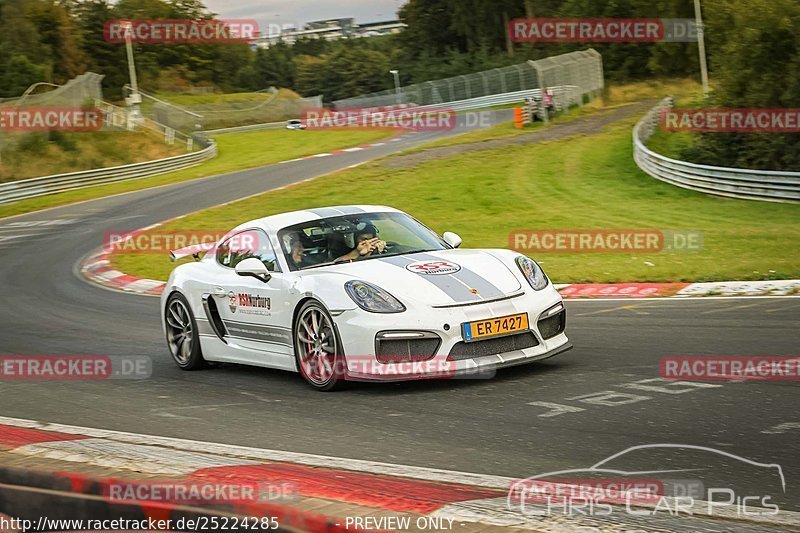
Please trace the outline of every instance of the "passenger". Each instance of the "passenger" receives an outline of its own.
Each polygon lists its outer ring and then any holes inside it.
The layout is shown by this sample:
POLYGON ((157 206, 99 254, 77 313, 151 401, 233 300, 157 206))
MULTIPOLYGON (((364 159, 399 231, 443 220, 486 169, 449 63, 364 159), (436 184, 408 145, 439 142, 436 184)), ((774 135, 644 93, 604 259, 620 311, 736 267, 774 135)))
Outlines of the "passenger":
POLYGON ((348 261, 360 259, 375 254, 380 254, 384 252, 386 248, 386 242, 377 237, 378 231, 374 225, 370 224, 366 224, 363 229, 357 230, 355 238, 355 248, 346 254, 336 259, 336 261, 348 261))
POLYGON ((290 251, 289 262, 291 267, 292 265, 296 269, 301 269, 312 265, 309 261, 305 253, 305 248, 298 234, 291 237, 290 246, 290 251))

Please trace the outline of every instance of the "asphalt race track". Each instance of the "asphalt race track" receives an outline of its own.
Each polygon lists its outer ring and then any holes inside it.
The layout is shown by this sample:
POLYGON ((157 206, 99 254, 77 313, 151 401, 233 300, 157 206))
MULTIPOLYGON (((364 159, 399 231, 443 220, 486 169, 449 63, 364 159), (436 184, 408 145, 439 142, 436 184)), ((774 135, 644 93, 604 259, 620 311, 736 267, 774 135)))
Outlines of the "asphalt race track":
MULTIPOLYGON (((0 221, 0 275, 4 304, 0 310, 0 352, 7 354, 76 354, 117 356, 144 355, 153 358, 153 376, 147 380, 49 381, 2 382, 0 393, 3 416, 267 448, 522 478, 554 470, 587 467, 630 446, 654 443, 678 443, 712 447, 759 462, 781 464, 786 478, 786 493, 775 498, 783 509, 800 510, 800 388, 792 381, 718 382, 706 386, 668 385, 659 381, 659 364, 662 356, 743 355, 798 356, 800 297, 778 298, 568 302, 568 333, 576 348, 544 363, 502 370, 493 380, 452 380, 396 384, 354 384, 338 394, 315 394, 296 374, 231 365, 197 372, 181 372, 171 361, 160 328, 157 298, 118 293, 88 283, 75 272, 79 259, 101 244, 104 231, 136 229, 165 219, 322 174, 415 145, 435 134, 420 134, 368 150, 294 162, 126 194, 0 221)), ((719 477, 736 476, 753 495, 764 493, 757 476, 743 476, 734 460, 715 465, 719 477)), ((645 470, 654 464, 635 465, 645 470)))

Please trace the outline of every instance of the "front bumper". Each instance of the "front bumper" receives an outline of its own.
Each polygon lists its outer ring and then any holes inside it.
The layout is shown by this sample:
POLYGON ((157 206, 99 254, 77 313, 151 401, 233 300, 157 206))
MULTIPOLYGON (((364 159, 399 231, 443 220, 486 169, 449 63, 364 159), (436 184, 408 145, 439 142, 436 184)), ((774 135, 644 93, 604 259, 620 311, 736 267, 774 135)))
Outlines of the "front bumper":
POLYGON ((559 293, 551 286, 539 292, 531 291, 511 299, 482 304, 445 308, 411 306, 403 313, 382 315, 356 310, 345 311, 334 317, 342 342, 347 364, 347 379, 357 381, 397 381, 438 378, 491 378, 497 369, 524 364, 548 358, 571 349, 572 345, 564 332, 545 339, 537 327, 539 318, 544 316, 544 312, 561 302, 559 293), (450 356, 464 347, 461 323, 521 313, 528 312, 530 330, 524 334, 535 336, 535 343, 529 342, 520 349, 511 349, 497 353, 482 353, 477 356, 450 356), (376 334, 388 332, 425 332, 437 335, 441 340, 434 354, 422 354, 410 360, 387 362, 376 355, 376 334))

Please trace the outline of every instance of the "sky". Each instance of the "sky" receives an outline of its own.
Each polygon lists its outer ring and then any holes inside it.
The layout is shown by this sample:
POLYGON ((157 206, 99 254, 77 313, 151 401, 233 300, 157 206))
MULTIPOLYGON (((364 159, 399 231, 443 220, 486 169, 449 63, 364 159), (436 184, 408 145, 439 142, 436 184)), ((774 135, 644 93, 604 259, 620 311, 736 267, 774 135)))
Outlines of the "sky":
POLYGON ((255 19, 260 25, 273 24, 293 24, 300 28, 304 22, 337 18, 355 18, 357 22, 369 22, 395 19, 399 8, 404 4, 406 0, 243 0, 205 0, 204 4, 213 12, 219 14, 219 18, 240 19, 255 19))

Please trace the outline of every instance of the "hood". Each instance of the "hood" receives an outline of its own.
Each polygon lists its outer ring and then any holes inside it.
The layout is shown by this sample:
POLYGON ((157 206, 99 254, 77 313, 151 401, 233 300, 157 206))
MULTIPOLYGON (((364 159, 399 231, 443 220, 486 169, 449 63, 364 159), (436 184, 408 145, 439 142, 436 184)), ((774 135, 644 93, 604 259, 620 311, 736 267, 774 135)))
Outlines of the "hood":
POLYGON ((519 292, 523 288, 516 275, 504 262, 487 250, 452 249, 372 259, 307 271, 303 274, 321 275, 335 273, 339 275, 343 282, 350 280, 360 280, 369 282, 383 288, 402 301, 413 300, 430 306, 449 306, 474 303, 502 298, 519 292))

